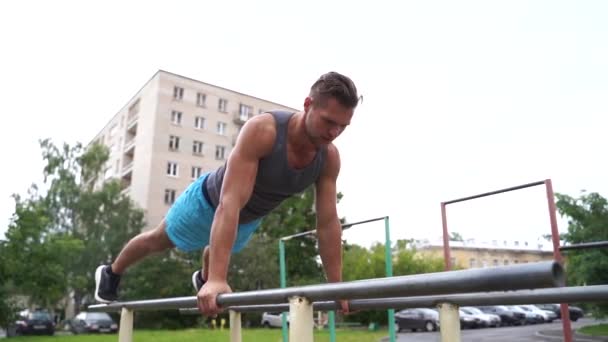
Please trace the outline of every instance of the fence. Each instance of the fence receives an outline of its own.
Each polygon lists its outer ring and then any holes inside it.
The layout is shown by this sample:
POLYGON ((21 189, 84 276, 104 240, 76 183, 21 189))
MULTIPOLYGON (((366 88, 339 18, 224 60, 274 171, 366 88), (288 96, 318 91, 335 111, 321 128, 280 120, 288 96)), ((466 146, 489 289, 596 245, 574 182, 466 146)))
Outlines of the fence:
MULTIPOLYGON (((460 324, 457 305, 479 305, 477 301, 486 303, 493 298, 499 303, 519 298, 528 305, 534 296, 549 302, 569 300, 568 293, 575 300, 594 301, 608 299, 608 289, 602 287, 593 292, 576 288, 565 288, 564 273, 562 266, 556 262, 540 262, 482 269, 474 269, 382 278, 345 282, 223 294, 218 295, 217 304, 228 309, 230 314, 231 341, 241 341, 240 312, 255 311, 281 306, 280 312, 289 308, 290 316, 289 340, 293 342, 313 342, 313 309, 336 309, 334 301, 346 299, 351 301, 351 306, 354 310, 365 309, 393 309, 409 305, 420 306, 438 306, 440 314, 441 338, 444 342, 460 341, 460 324), (544 292, 532 289, 555 288, 556 292, 544 292), (515 290, 527 290, 522 293, 515 290), (498 291, 511 291, 502 293, 498 291)), ((131 342, 133 329, 133 312, 139 310, 159 310, 192 308, 197 306, 196 296, 134 301, 89 306, 89 311, 121 312, 119 342, 131 342)))

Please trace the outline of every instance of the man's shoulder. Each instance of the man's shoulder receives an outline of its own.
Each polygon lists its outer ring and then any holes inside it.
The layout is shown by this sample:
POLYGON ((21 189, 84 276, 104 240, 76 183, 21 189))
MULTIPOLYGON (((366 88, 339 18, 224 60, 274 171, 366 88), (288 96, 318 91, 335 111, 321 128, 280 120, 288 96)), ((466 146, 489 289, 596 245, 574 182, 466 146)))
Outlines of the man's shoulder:
POLYGON ((249 149, 254 148, 259 151, 270 151, 276 138, 276 127, 273 115, 264 113, 253 117, 247 121, 241 130, 237 143, 241 148, 249 149))

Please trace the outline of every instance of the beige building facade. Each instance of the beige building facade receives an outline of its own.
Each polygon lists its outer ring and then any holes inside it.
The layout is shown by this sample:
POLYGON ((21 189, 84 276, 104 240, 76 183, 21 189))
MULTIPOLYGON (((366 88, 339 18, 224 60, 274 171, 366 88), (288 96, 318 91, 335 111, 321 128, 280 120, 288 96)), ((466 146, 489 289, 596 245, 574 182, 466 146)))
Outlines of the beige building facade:
MULTIPOLYGON (((453 268, 463 269, 492 267, 524 263, 554 260, 553 253, 551 249, 546 245, 532 244, 522 241, 508 243, 504 240, 504 244, 494 243, 486 243, 471 240, 467 241, 450 241, 450 262, 453 268)), ((425 243, 416 247, 420 253, 437 257, 444 258, 442 243, 425 243)))
POLYGON ((296 111, 296 109, 168 72, 160 69, 105 126, 91 141, 106 145, 110 150, 110 157, 97 185, 110 179, 120 179, 124 193, 146 212, 147 229, 153 228, 161 221, 172 204, 191 182, 205 172, 210 171, 225 163, 235 143, 241 127, 251 117, 269 110, 281 110, 296 111))

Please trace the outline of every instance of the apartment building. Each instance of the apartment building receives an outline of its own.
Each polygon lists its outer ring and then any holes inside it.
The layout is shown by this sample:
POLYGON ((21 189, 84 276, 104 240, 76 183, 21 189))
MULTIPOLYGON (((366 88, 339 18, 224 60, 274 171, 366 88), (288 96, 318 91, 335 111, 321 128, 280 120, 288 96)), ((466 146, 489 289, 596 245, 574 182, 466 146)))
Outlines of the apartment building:
MULTIPOLYGON (((472 239, 468 239, 464 241, 450 241, 450 260, 452 267, 462 269, 491 267, 523 263, 546 261, 554 260, 552 248, 549 242, 509 240, 499 240, 485 241, 472 239)), ((443 241, 437 241, 431 242, 425 241, 416 246, 419 253, 429 255, 436 257, 443 258, 443 241)))
POLYGON ((155 227, 176 199, 187 186, 204 172, 214 169, 223 164, 234 146, 241 127, 251 117, 269 110, 281 110, 296 111, 293 108, 161 70, 159 70, 105 126, 91 141, 109 146, 111 156, 97 185, 114 178, 120 179, 123 189, 146 213, 147 229, 155 227))

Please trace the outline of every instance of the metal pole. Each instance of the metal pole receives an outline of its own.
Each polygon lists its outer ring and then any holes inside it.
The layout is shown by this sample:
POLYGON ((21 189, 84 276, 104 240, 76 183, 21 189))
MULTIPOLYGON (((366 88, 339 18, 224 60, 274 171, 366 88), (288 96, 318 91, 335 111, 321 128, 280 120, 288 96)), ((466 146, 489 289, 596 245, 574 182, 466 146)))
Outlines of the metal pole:
POLYGON ((120 317, 119 338, 119 342, 132 342, 133 328, 133 310, 128 309, 126 308, 122 308, 120 317))
MULTIPOLYGON (((386 277, 393 277, 392 256, 392 246, 390 236, 390 231, 389 218, 388 216, 384 218, 385 226, 385 257, 386 277)), ((389 338, 390 342, 395 342, 396 338, 395 330, 395 326, 394 309, 388 309, 388 318, 389 338)))
POLYGON ((521 185, 503 189, 498 190, 467 197, 457 199, 444 202, 446 205, 449 204, 466 201, 468 200, 480 198, 498 194, 513 191, 536 186, 541 185, 545 183, 544 181, 540 181, 521 185))
MULTIPOLYGON (((285 244, 283 240, 279 240, 280 262, 280 282, 281 288, 286 288, 287 281, 286 278, 286 271, 285 248, 285 244)), ((288 342, 288 329, 286 313, 284 311, 281 316, 282 316, 282 334, 283 342, 288 342)))
MULTIPOLYGON (((532 263, 518 264, 488 268, 471 269, 403 276, 397 276, 355 281, 350 281, 283 288, 220 294, 216 297, 218 305, 225 307, 240 305, 273 304, 284 303, 292 296, 303 296, 312 301, 377 298, 405 296, 418 296, 491 291, 504 291, 562 286, 564 277, 562 265, 554 261, 546 261, 532 263)), ((164 299, 145 300, 126 302, 119 302, 90 306, 90 308, 102 308, 106 311, 112 311, 124 307, 140 310, 177 309, 187 307, 197 307, 197 300, 195 296, 164 299)))
MULTIPOLYGON (((608 285, 594 285, 590 286, 581 286, 528 290, 472 293, 447 295, 411 297, 381 298, 364 299, 348 301, 352 310, 377 310, 393 308, 398 309, 425 307, 430 308, 435 307, 440 303, 448 302, 460 306, 512 305, 533 304, 550 304, 560 302, 576 303, 583 302, 608 302, 608 285)), ((228 309, 243 312, 262 312, 266 311, 277 312, 284 312, 289 310, 289 304, 271 304, 263 305, 234 306, 228 309)), ((334 301, 322 301, 313 303, 314 310, 333 310, 339 308, 339 304, 334 301)), ((185 313, 190 311, 194 314, 200 314, 197 308, 181 310, 185 313)))
POLYGON ((313 342, 313 310, 312 303, 304 297, 294 296, 289 298, 290 312, 289 342, 313 342))
POLYGON ((335 312, 336 311, 333 310, 329 311, 329 322, 330 336, 330 342, 336 342, 336 338, 335 321, 335 312))
POLYGON ((241 314, 242 313, 231 310, 229 311, 230 329, 230 341, 233 342, 241 342, 242 340, 241 321, 241 314))
POLYGON ((449 234, 447 225, 446 204, 441 202, 442 223, 443 231, 443 240, 444 258, 445 270, 450 272, 451 268, 451 261, 449 241, 449 234))
POLYGON ((561 252, 562 251, 575 250, 585 249, 604 248, 608 248, 608 241, 598 241, 594 242, 590 242, 577 244, 562 246, 559 248, 561 252))
POLYGON ((438 306, 439 312, 440 328, 441 342, 461 342, 460 323, 459 310, 458 306, 450 303, 440 303, 438 306))
MULTIPOLYGON (((560 244, 558 226, 557 228, 556 208, 554 198, 554 194, 551 180, 547 179, 545 182, 551 228, 553 245, 554 259, 562 265, 563 261, 560 251, 560 244)), ((561 318, 565 342, 572 342, 572 332, 570 320, 568 304, 560 302, 561 318)))

